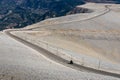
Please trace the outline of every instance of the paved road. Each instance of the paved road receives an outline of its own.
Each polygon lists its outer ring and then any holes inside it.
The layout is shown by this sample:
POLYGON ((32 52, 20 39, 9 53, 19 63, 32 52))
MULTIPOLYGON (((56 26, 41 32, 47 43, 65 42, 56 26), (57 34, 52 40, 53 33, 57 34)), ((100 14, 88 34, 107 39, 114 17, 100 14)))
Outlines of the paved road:
MULTIPOLYGON (((52 20, 50 20, 49 19, 45 21, 43 21, 43 23, 43 24, 38 25, 40 24, 39 23, 34 25, 38 27, 33 27, 29 28, 31 27, 25 28, 26 29, 31 30, 40 28, 44 27, 42 28, 49 26, 53 26, 61 24, 66 24, 67 23, 68 24, 72 22, 72 23, 75 22, 81 22, 79 21, 83 22, 81 21, 87 21, 101 16, 110 12, 112 10, 108 7, 110 7, 110 5, 105 4, 107 5, 102 5, 103 7, 103 9, 99 11, 99 9, 97 13, 96 9, 92 14, 90 13, 91 14, 86 14, 87 16, 82 17, 83 15, 79 17, 77 18, 79 19, 75 18, 77 19, 69 19, 69 15, 68 18, 68 20, 64 19, 64 18, 63 16, 63 20, 56 22, 58 20, 56 18, 52 20), (45 25, 45 23, 44 22, 48 22, 47 21, 49 22, 50 21, 50 24, 45 25), (51 21, 52 21, 52 22, 51 23, 51 21)), ((74 14, 73 16, 75 17, 74 14)), ((75 15, 77 16, 79 15, 75 15)), ((70 17, 71 17, 71 16, 70 15, 70 17)), ((59 21, 59 18, 58 19, 59 21)))
POLYGON ((14 36, 7 31, 6 34, 2 33, 0 35, 0 45, 3 45, 1 46, 0 47, 0 79, 3 80, 119 80, 120 77, 119 74, 115 74, 101 71, 89 68, 84 67, 76 64, 71 65, 66 63, 69 63, 63 59, 62 59, 57 56, 56 56, 49 52, 37 46, 19 38, 16 36, 14 36), (95 73, 91 73, 91 72, 95 72, 95 73), (64 64, 66 66, 63 66, 64 64), (95 74, 96 72, 98 74, 95 74), (102 74, 104 75, 99 75, 102 74), (119 78, 114 78, 117 77, 119 78), (60 62, 61 64, 59 64, 60 62), (63 65, 61 65, 62 63, 63 65), (23 43, 20 43, 21 42, 23 43), (28 46, 30 47, 27 47, 28 46), (56 63, 57 62, 59 63, 56 63), (72 69, 73 68, 75 69, 72 69))
POLYGON ((118 80, 120 79, 108 76, 101 75, 92 73, 84 72, 76 70, 74 70, 68 67, 66 67, 50 60, 42 55, 42 53, 46 53, 46 51, 42 50, 44 51, 39 50, 42 52, 38 52, 31 48, 19 42, 14 39, 11 38, 7 35, 3 33, 0 33, 0 66, 0 79, 3 80, 86 80, 90 79, 95 80, 108 80, 106 79, 113 80, 118 80))
POLYGON ((54 61, 63 65, 67 67, 69 67, 73 69, 75 69, 79 71, 82 71, 95 73, 105 75, 116 77, 120 78, 120 74, 108 72, 94 69, 92 68, 86 67, 76 64, 75 63, 71 65, 72 64, 67 64, 70 62, 66 60, 61 58, 60 57, 55 55, 48 51, 38 46, 27 41, 12 34, 9 32, 16 31, 25 31, 23 30, 9 30, 4 32, 6 33, 6 34, 18 41, 32 48, 33 49, 34 49, 40 53, 41 54, 45 56, 53 61, 54 61))

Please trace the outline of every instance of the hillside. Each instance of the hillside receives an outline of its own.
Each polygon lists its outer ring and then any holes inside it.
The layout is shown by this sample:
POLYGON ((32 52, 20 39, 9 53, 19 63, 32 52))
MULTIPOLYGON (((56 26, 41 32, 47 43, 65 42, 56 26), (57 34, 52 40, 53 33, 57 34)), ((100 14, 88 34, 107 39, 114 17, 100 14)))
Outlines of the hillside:
MULTIPOLYGON (((44 20, 44 21, 28 26, 24 28, 26 31, 23 30, 23 31, 14 32, 16 35, 28 41, 41 47, 45 47, 46 50, 45 44, 46 42, 46 45, 50 45, 47 49, 53 52, 54 52, 54 49, 56 49, 61 52, 73 57, 72 59, 76 61, 77 60, 78 62, 82 60, 83 62, 83 58, 84 58, 86 62, 84 63, 88 66, 96 67, 99 61, 100 61, 102 65, 101 66, 103 70, 112 70, 116 72, 120 73, 120 57, 120 46, 119 39, 120 41, 119 35, 120 37, 119 30, 119 18, 120 20, 119 14, 120 12, 119 7, 120 5, 118 4, 102 4, 88 3, 88 4, 80 6, 77 7, 81 7, 88 8, 93 11, 92 13, 88 13, 76 14, 62 17, 44 20), (113 17, 111 16, 114 15, 113 17)), ((64 59, 70 59, 63 56, 62 55, 61 56, 66 58, 64 59)), ((61 54, 56 54, 59 55, 61 54)))
POLYGON ((81 0, 0 0, 0 30, 7 28, 11 28, 15 27, 16 28, 23 27, 27 25, 34 24, 32 23, 38 22, 47 18, 62 16, 66 15, 66 13, 72 10, 76 5, 80 4, 84 4, 85 3, 81 0))
POLYGON ((0 0, 0 30, 2 30, 8 28, 19 28, 24 27, 31 24, 41 21, 45 19, 50 18, 62 16, 70 14, 81 13, 89 12, 89 10, 85 9, 86 10, 79 8, 81 9, 76 8, 77 5, 79 5, 83 4, 87 2, 97 2, 101 3, 99 2, 106 3, 119 3, 120 1, 118 0, 0 0))
POLYGON ((104 3, 100 4, 92 3, 88 3, 84 5, 79 5, 75 8, 77 8, 81 10, 81 7, 87 10, 88 12, 86 13, 74 14, 74 12, 80 12, 75 9, 69 13, 74 15, 69 15, 60 17, 47 19, 37 23, 18 29, 8 29, 1 31, 0 32, 0 79, 3 80, 120 80, 120 25, 120 21, 119 23, 120 18, 119 13, 120 15, 120 5, 118 4, 110 4, 104 3))

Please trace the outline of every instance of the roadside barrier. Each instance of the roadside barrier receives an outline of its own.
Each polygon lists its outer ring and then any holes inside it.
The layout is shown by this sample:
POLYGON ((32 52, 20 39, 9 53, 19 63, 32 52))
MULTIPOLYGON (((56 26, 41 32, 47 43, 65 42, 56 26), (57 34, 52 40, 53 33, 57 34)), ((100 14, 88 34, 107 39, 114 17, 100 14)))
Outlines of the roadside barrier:
MULTIPOLYGON (((35 44, 47 50, 60 57, 66 60, 71 61, 72 60, 74 65, 74 63, 87 67, 89 67, 99 70, 106 71, 114 73, 120 73, 120 65, 116 64, 113 64, 109 62, 99 59, 101 58, 96 58, 82 54, 73 52, 74 51, 67 50, 60 47, 55 46, 48 43, 44 41, 39 40, 38 42, 34 40, 30 40, 30 42, 37 42, 35 44)), ((27 40, 29 40, 28 38, 27 40)))

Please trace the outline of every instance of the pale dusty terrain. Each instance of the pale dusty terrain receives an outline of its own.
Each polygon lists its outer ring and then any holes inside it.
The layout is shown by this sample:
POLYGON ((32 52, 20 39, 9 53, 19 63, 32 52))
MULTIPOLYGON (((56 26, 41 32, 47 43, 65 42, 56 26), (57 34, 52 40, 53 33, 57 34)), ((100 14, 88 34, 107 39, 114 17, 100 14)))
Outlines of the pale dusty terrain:
MULTIPOLYGON (((21 38, 28 41, 41 47, 45 47, 47 49, 52 50, 51 46, 55 46, 53 47, 57 49, 63 49, 60 51, 66 54, 71 55, 71 57, 77 58, 77 60, 84 56, 84 62, 85 62, 84 66, 88 66, 92 64, 94 65, 90 66, 91 67, 96 66, 95 69, 99 67, 103 70, 118 73, 120 73, 120 65, 119 61, 120 53, 119 55, 120 49, 120 44, 119 40, 120 33, 119 22, 120 18, 119 13, 120 15, 119 5, 109 4, 99 4, 90 3, 81 6, 83 7, 91 9, 95 11, 93 13, 89 13, 81 14, 71 15, 64 17, 49 19, 36 24, 31 25, 24 28, 25 31, 21 31, 24 29, 19 29, 20 31, 16 31, 10 32, 13 34, 20 37, 21 38), (48 44, 48 46, 40 43, 43 42, 48 44), (100 66, 97 65, 99 65, 99 61, 101 62, 100 66), (108 5, 111 5, 108 9, 108 5)), ((44 56, 40 53, 11 38, 6 34, 4 32, 0 32, 0 64, 0 79, 3 80, 119 80, 119 78, 117 78, 110 76, 106 76, 89 72, 84 71, 80 71, 72 69, 61 64, 55 62, 44 56)), ((60 52, 59 55, 61 54, 60 52)))
POLYGON ((120 41, 119 43, 120 37, 120 21, 119 23, 120 17, 120 5, 111 4, 99 4, 89 3, 85 5, 82 5, 82 8, 83 7, 95 10, 94 11, 93 13, 78 14, 74 15, 69 15, 69 16, 46 20, 40 23, 35 24, 27 27, 26 28, 34 30, 38 30, 36 31, 38 32, 32 32, 32 33, 28 35, 32 35, 31 36, 35 35, 40 39, 48 42, 48 43, 74 51, 78 53, 83 53, 92 56, 96 57, 100 56, 106 59, 106 58, 112 61, 118 62, 119 64, 120 60, 120 54, 119 56, 120 48, 120 41), (105 5, 109 6, 109 10, 106 10, 105 5), (38 33, 39 29, 41 31, 42 29, 43 33, 38 33), (53 22, 57 22, 58 23, 53 23, 53 22), (44 24, 43 26, 40 25, 44 24), (45 24, 46 23, 47 23, 49 24, 45 24), (56 44, 59 43, 61 44, 56 44), (31 34, 33 33, 33 35, 31 34), (104 13, 106 14, 103 14, 104 13))
POLYGON ((96 80, 120 80, 118 79, 113 77, 100 75, 98 74, 91 73, 85 72, 74 70, 70 68, 64 66, 56 63, 55 62, 48 59, 44 57, 39 53, 36 51, 13 39, 8 36, 4 33, 0 32, 0 65, 0 79, 3 80, 89 80, 87 79, 96 80))
MULTIPOLYGON (((81 58, 81 55, 86 56, 86 63, 90 64, 94 64, 98 66, 99 59, 102 65, 100 66, 107 66, 106 70, 114 70, 120 73, 120 53, 119 55, 120 49, 120 26, 119 28, 120 22, 119 24, 120 16, 119 17, 120 9, 120 5, 118 4, 102 4, 88 3, 88 4, 80 6, 77 7, 83 7, 94 10, 94 12, 90 13, 81 14, 71 15, 64 17, 57 18, 51 19, 46 20, 39 23, 28 26, 25 28, 23 29, 28 29, 32 31, 15 32, 13 33, 20 37, 29 41, 33 43, 36 43, 39 47, 39 41, 42 41, 47 43, 50 45, 56 46, 56 47, 64 49, 64 50, 66 53, 67 54, 73 55, 73 57, 80 56, 81 58), (90 60, 88 57, 92 58, 91 59, 91 62, 89 62, 90 60), (65 51, 65 50, 70 51, 70 53, 65 51)), ((104 69, 104 67, 100 67, 103 69, 104 69)))

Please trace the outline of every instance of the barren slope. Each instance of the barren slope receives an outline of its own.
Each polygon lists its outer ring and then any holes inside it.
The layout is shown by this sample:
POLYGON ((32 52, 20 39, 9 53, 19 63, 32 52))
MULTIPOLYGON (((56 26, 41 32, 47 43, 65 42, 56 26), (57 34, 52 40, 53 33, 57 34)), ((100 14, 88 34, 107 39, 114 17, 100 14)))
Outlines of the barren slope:
MULTIPOLYGON (((88 3, 88 4, 81 6, 87 8, 94 10, 94 12, 93 13, 89 13, 81 14, 71 15, 64 17, 49 19, 36 24, 30 25, 23 29, 18 29, 21 31, 16 31, 10 32, 13 34, 23 39, 46 49, 54 53, 59 56, 61 56, 63 52, 64 53, 63 58, 68 58, 66 55, 71 55, 69 58, 75 58, 78 60, 82 58, 82 59, 85 64, 81 65, 88 66, 95 65, 95 69, 98 69, 107 71, 115 73, 120 73, 120 66, 119 61, 120 53, 119 55, 120 49, 120 45, 119 38, 120 34, 119 27, 120 23, 119 22, 120 18, 119 14, 120 12, 119 8, 120 6, 119 5, 111 4, 100 4, 88 3), (90 61, 91 63, 88 62, 90 61)), ((0 58, 1 63, 0 66, 1 74, 0 78, 2 79, 15 80, 47 80, 85 80, 89 79, 94 80, 117 80, 117 78, 114 78, 109 76, 105 76, 98 74, 96 74, 85 72, 74 70, 72 69, 56 63, 50 60, 50 61, 39 53, 28 47, 12 39, 5 34, 1 32, 0 37, 1 41, 0 44, 4 46, 0 46, 0 58)))
POLYGON ((119 59, 120 55, 119 53, 120 51, 119 34, 120 36, 119 25, 120 25, 119 20, 120 18, 119 13, 119 9, 120 5, 114 4, 102 4, 88 3, 88 4, 80 6, 77 7, 81 7, 88 8, 90 9, 94 11, 95 12, 82 14, 71 15, 64 17, 49 19, 39 23, 28 26, 25 28, 23 29, 28 29, 28 31, 16 32, 13 33, 20 37, 38 45, 38 46, 42 46, 40 44, 41 41, 58 48, 58 50, 62 48, 66 53, 64 54, 72 55, 72 57, 77 58, 78 61, 80 58, 85 59, 84 61, 87 65, 94 65, 98 67, 99 62, 100 60, 100 68, 104 70, 114 71, 120 73, 120 64, 119 66, 120 58, 119 59))
POLYGON ((56 63, 43 56, 39 53, 36 51, 13 39, 8 36, 4 33, 0 32, 0 65, 0 79, 3 80, 86 80, 88 79, 97 80, 95 79, 100 80, 102 79, 107 80, 105 79, 114 80, 112 79, 117 80, 119 79, 113 77, 100 75, 92 73, 85 72, 74 70, 70 68, 64 66, 56 63))
MULTIPOLYGON (((120 62, 120 54, 119 56, 120 50, 120 44, 119 40, 120 32, 120 26, 119 28, 120 22, 119 24, 120 16, 120 7, 119 5, 111 4, 100 4, 88 3, 88 4, 81 6, 83 7, 91 9, 95 10, 94 11, 93 13, 89 13, 72 15, 69 16, 46 20, 40 23, 35 24, 31 26, 26 27, 28 28, 32 28, 33 26, 33 30, 38 30, 36 31, 43 30, 43 33, 39 34, 33 32, 39 39, 43 39, 43 40, 55 45, 56 46, 64 47, 65 48, 74 51, 78 53, 83 53, 89 55, 98 57, 99 56, 105 57, 109 59, 114 60, 118 62, 120 62), (56 43, 60 43, 61 44, 56 44, 56 43), (106 8, 105 6, 107 6, 107 10, 106 8), (42 37, 38 37, 40 36, 42 36, 42 37), (45 32, 46 29, 46 34, 45 32), (44 26, 41 26, 42 25, 44 26)), ((31 34, 28 34, 32 36, 32 32, 31 34)))

